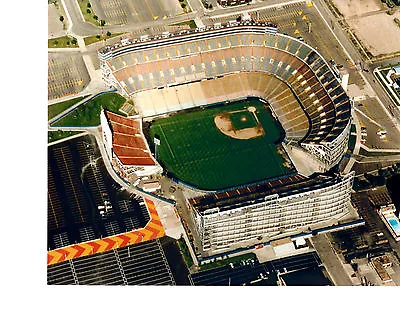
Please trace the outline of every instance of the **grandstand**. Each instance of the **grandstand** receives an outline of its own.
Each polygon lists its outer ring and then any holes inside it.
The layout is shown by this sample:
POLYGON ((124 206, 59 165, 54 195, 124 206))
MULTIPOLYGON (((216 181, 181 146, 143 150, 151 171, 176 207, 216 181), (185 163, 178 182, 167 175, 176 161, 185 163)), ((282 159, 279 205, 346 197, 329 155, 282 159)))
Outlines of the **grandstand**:
POLYGON ((137 119, 127 118, 108 111, 102 110, 100 114, 103 142, 106 148, 107 153, 116 171, 119 172, 120 176, 128 180, 131 175, 134 174, 139 177, 153 175, 161 172, 162 168, 157 163, 150 153, 146 140, 142 133, 142 124, 141 119, 137 119))
POLYGON ((276 32, 270 23, 245 21, 207 27, 139 39, 126 39, 113 45, 102 48, 98 53, 105 82, 109 85, 115 87, 128 96, 132 96, 138 109, 143 116, 152 116, 209 104, 251 95, 260 96, 270 103, 287 133, 287 142, 297 143, 318 158, 329 168, 339 161, 346 148, 350 125, 350 101, 326 62, 312 47, 298 40, 276 32), (235 75, 235 82, 228 76, 235 75))

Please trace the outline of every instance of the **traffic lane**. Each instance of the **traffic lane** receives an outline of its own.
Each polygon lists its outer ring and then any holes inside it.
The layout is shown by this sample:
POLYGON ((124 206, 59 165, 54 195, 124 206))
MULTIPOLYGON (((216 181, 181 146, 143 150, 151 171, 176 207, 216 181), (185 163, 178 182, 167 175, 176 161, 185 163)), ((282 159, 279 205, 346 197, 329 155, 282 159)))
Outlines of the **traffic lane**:
POLYGON ((370 145, 371 148, 390 149, 395 149, 400 148, 400 136, 397 129, 390 118, 386 114, 382 109, 382 108, 375 98, 356 103, 356 107, 355 111, 360 121, 361 126, 367 127, 367 145, 370 145), (382 138, 377 133, 380 131, 387 131, 386 137, 382 138))

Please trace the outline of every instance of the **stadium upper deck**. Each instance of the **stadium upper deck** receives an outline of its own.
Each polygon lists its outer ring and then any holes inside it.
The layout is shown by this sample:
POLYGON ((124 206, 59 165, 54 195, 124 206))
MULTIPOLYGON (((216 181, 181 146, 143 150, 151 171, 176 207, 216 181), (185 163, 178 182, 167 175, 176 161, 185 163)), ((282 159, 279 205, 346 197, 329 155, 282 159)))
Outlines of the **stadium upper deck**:
MULTIPOLYGON (((308 131, 304 134, 292 134, 306 149, 330 166, 338 162, 346 147, 350 125, 351 105, 348 97, 326 62, 312 47, 296 39, 277 33, 274 24, 247 21, 240 23, 236 22, 191 30, 185 30, 175 33, 165 33, 161 35, 133 40, 126 39, 113 45, 102 48, 98 52, 105 81, 109 86, 114 86, 129 96, 145 90, 160 89, 171 86, 213 79, 239 72, 264 72, 277 78, 286 84, 297 100, 296 104, 304 111, 309 123, 308 131)), ((165 109, 154 109, 156 113, 167 113, 175 110, 167 104, 165 109)), ((188 108, 194 104, 181 103, 182 108, 188 108)), ((189 100, 194 100, 189 91, 185 97, 189 100)), ((278 100, 285 100, 287 96, 282 95, 278 100)))

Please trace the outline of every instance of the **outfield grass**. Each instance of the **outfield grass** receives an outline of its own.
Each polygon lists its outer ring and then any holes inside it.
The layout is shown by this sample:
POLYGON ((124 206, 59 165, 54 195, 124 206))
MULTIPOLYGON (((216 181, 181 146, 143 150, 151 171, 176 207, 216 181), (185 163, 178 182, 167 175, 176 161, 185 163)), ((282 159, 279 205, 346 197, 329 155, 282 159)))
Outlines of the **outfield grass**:
POLYGON ((156 134, 160 137, 161 145, 157 147, 157 157, 168 171, 181 180, 200 189, 211 190, 223 189, 246 184, 286 174, 291 170, 283 165, 285 161, 282 156, 278 154, 275 143, 279 141, 282 132, 271 115, 269 110, 263 103, 256 99, 245 102, 240 102, 214 107, 199 111, 182 113, 155 121, 150 128, 151 142, 156 134), (249 105, 257 108, 256 115, 267 134, 263 136, 245 140, 234 139, 221 133, 214 123, 214 118, 217 114, 246 109, 249 105))
POLYGON ((69 100, 63 101, 58 103, 52 104, 48 106, 48 120, 52 119, 54 117, 64 111, 78 102, 82 100, 88 96, 83 96, 81 97, 76 98, 69 100))
POLYGON ((101 106, 106 109, 110 111, 118 114, 123 115, 119 110, 125 101, 125 98, 120 95, 116 93, 107 93, 99 96, 85 104, 80 106, 72 112, 58 121, 53 124, 54 127, 61 127, 96 126, 100 125, 100 116, 101 106))

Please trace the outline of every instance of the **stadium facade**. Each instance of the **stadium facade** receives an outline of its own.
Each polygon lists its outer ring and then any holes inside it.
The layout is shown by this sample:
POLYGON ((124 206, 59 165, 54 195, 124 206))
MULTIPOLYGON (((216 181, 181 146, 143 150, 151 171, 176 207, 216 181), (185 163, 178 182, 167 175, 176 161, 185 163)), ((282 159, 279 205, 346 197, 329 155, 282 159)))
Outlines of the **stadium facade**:
POLYGON ((233 191, 222 194, 212 194, 186 200, 187 206, 191 211, 200 243, 204 251, 215 251, 228 249, 233 245, 238 245, 250 240, 272 239, 303 232, 323 224, 327 226, 337 224, 339 220, 344 218, 351 214, 351 206, 350 195, 352 188, 353 172, 345 176, 320 174, 310 178, 293 177, 280 181, 269 182, 257 187, 249 187, 241 192, 233 191))
MULTIPOLYGON (((299 147, 318 159, 326 172, 338 163, 347 149, 351 120, 351 102, 329 65, 315 49, 300 40, 278 33, 274 23, 246 21, 240 22, 233 21, 228 23, 158 35, 123 40, 113 45, 106 46, 98 51, 103 79, 106 84, 133 98, 136 110, 144 117, 154 117, 185 109, 210 105, 219 102, 227 102, 251 96, 260 97, 269 103, 274 114, 286 132, 284 143, 299 147)), ((352 209, 350 199, 353 173, 344 176, 325 173, 304 177, 299 174, 253 186, 237 188, 230 192, 214 192, 201 197, 187 200, 187 205, 192 214, 197 236, 204 251, 228 250, 235 244, 265 237, 273 239, 318 226, 330 226, 349 215, 352 209)))

